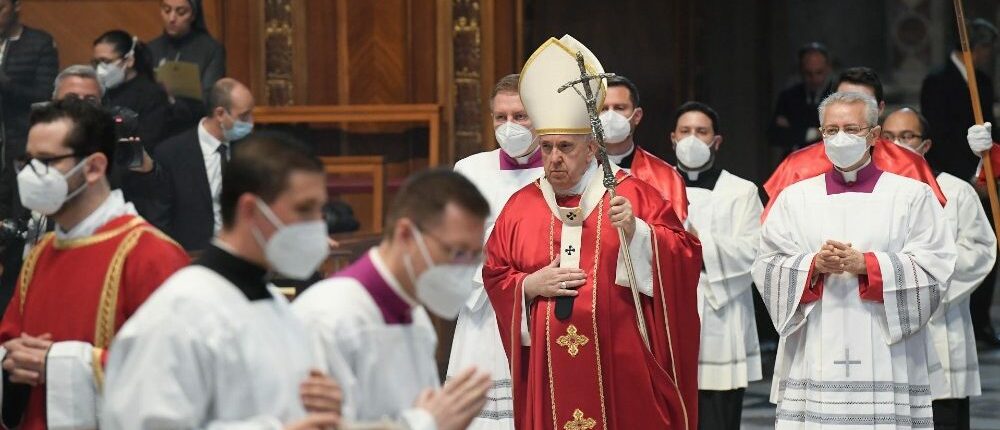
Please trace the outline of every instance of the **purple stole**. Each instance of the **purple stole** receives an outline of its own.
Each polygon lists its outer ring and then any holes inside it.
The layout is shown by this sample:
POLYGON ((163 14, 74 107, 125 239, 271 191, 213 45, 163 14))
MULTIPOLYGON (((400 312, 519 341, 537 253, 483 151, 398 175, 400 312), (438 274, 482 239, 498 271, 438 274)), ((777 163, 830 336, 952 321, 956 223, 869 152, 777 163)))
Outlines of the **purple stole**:
POLYGON ((399 296, 377 270, 371 258, 370 252, 366 252, 363 256, 349 266, 334 274, 330 278, 350 278, 355 280, 364 287, 378 307, 387 325, 412 323, 411 306, 399 296))

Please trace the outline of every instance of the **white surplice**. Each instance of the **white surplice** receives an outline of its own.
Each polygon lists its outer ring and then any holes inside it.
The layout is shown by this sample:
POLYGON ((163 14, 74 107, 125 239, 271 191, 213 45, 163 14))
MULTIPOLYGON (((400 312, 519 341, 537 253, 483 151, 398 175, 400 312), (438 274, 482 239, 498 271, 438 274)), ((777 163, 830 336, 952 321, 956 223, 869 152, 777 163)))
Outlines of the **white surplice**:
MULTIPOLYGON (((492 386, 487 396, 488 401, 480 414, 468 428, 472 430, 496 430, 513 429, 512 385, 509 366, 500 337, 494 310, 483 287, 481 267, 471 281, 475 289, 461 310, 456 325, 447 374, 449 378, 472 366, 491 373, 492 386)), ((472 155, 456 162, 454 170, 468 178, 490 203, 491 212, 486 221, 484 240, 490 236, 496 218, 512 194, 543 175, 542 167, 505 170, 501 169, 500 149, 472 155)))
POLYGON ((970 295, 983 281, 996 259, 996 237, 975 190, 969 183, 947 173, 940 173, 937 180, 947 200, 945 208, 948 224, 956 239, 958 257, 953 275, 940 307, 932 316, 928 324, 929 337, 928 352, 931 387, 934 399, 961 398, 980 395, 981 391, 977 351, 969 307, 970 295))
POLYGON ((928 185, 884 171, 870 192, 827 193, 826 174, 799 182, 785 189, 778 197, 762 228, 761 244, 752 274, 780 337, 770 401, 777 403, 777 429, 841 427, 856 428, 932 428, 931 395, 927 372, 925 324, 939 304, 956 261, 955 243, 941 207, 928 185), (821 299, 804 305, 800 302, 810 277, 811 262, 827 239, 850 243, 856 249, 874 253, 881 276, 884 304, 859 298, 859 277, 848 273, 825 276, 821 299))
POLYGON ((757 254, 760 236, 760 219, 763 209, 756 186, 752 183, 722 170, 713 190, 697 187, 687 187, 687 195, 690 203, 688 220, 695 229, 702 244, 704 266, 698 285, 698 308, 701 319, 701 342, 698 379, 700 390, 731 390, 747 387, 748 382, 762 379, 760 353, 753 304, 751 267, 757 254))
POLYGON ((387 268, 375 248, 367 253, 378 275, 392 290, 393 294, 408 305, 413 321, 406 323, 387 323, 380 305, 364 286, 355 278, 336 276, 319 282, 298 296, 292 306, 294 313, 300 317, 310 338, 314 355, 324 371, 339 384, 344 394, 342 416, 347 423, 392 421, 404 426, 408 430, 434 430, 438 426, 428 411, 412 407, 422 391, 440 387, 435 355, 437 340, 436 333, 426 311, 404 292, 387 268))
POLYGON ((272 286, 267 287, 271 298, 251 300, 236 286, 213 270, 194 264, 181 270, 165 282, 124 326, 111 345, 104 388, 105 399, 101 424, 101 429, 122 430, 158 428, 232 430, 280 429, 306 415, 300 399, 299 387, 314 366, 304 328, 293 314, 282 294, 272 286))

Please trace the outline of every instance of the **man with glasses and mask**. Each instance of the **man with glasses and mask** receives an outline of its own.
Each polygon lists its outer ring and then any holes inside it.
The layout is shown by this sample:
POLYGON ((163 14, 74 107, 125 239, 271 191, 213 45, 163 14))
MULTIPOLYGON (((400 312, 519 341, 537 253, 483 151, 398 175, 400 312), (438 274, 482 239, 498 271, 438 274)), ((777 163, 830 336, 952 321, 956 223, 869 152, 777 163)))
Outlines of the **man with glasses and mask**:
MULTIPOLYGON (((697 368, 699 323, 695 302, 702 251, 696 239, 685 230, 671 207, 658 190, 611 164, 617 195, 613 197, 603 185, 603 174, 595 157, 599 147, 591 132, 591 118, 585 103, 573 89, 557 92, 563 84, 581 78, 576 53, 582 54, 588 71, 603 72, 600 61, 582 44, 568 35, 549 39, 533 53, 521 73, 520 95, 540 141, 545 176, 515 193, 500 214, 489 239, 483 273, 485 288, 495 309, 505 349, 512 366, 515 425, 519 430, 548 430, 578 428, 625 429, 693 429, 697 427, 697 368), (624 248, 630 252, 635 283, 631 283, 624 248), (638 318, 643 318, 646 334, 640 333, 638 318)), ((603 98, 604 86, 595 80, 587 83, 598 102, 603 98)))
POLYGON ((26 258, 14 294, 0 324, 0 352, 3 356, 3 423, 10 428, 96 428, 96 409, 100 396, 105 352, 116 332, 166 278, 189 262, 186 253, 174 242, 140 218, 118 190, 111 191, 107 178, 117 143, 111 117, 92 104, 75 99, 54 102, 33 112, 26 153, 16 164, 20 200, 26 208, 46 216, 56 223, 55 231, 42 237, 26 258))
POLYGON ((874 98, 861 93, 837 92, 826 98, 818 107, 824 151, 834 167, 820 175, 792 184, 779 195, 762 227, 759 254, 752 268, 753 277, 781 339, 777 355, 771 401, 777 404, 777 429, 798 429, 816 426, 929 428, 933 425, 931 408, 932 394, 928 377, 926 324, 947 295, 957 256, 954 236, 941 206, 927 184, 881 170, 873 161, 871 151, 882 130, 877 123, 879 107, 874 98))
MULTIPOLYGON (((486 221, 484 241, 491 231, 496 217, 512 194, 542 175, 541 154, 532 131, 532 124, 519 98, 519 74, 511 74, 500 79, 495 86, 490 104, 498 149, 472 155, 456 162, 455 171, 467 177, 490 203, 490 214, 486 221)), ((472 430, 510 430, 514 429, 511 396, 511 379, 509 365, 503 350, 494 311, 482 284, 482 271, 477 269, 472 277, 472 293, 460 311, 457 322, 447 372, 449 379, 473 365, 491 373, 492 383, 485 406, 468 428, 472 430)))
POLYGON ((642 119, 644 112, 640 104, 640 98, 637 86, 626 77, 619 75, 607 79, 607 90, 600 118, 605 135, 609 160, 639 179, 653 186, 669 201, 679 220, 683 222, 687 219, 688 201, 685 192, 685 183, 676 170, 667 163, 635 144, 635 131, 642 119))
POLYGON ((194 263, 171 276, 122 329, 112 346, 108 360, 100 428, 114 430, 161 428, 214 428, 322 430, 334 428, 339 424, 341 394, 335 383, 316 368, 304 328, 292 312, 286 299, 269 281, 274 275, 303 280, 311 276, 328 255, 328 238, 321 210, 327 199, 323 164, 298 142, 281 135, 250 136, 235 152, 224 178, 222 198, 223 229, 194 263))
POLYGON ((312 286, 296 299, 292 308, 301 317, 312 340, 313 350, 324 369, 343 387, 345 422, 371 422, 387 418, 413 430, 464 430, 484 406, 491 373, 468 368, 456 373, 440 388, 435 358, 436 336, 427 311, 446 319, 454 319, 470 296, 472 272, 480 267, 483 244, 484 221, 490 214, 489 204, 470 181, 460 174, 445 170, 430 170, 412 175, 401 188, 389 210, 382 242, 351 265, 331 277, 312 286))
POLYGON ((750 271, 759 244, 760 218, 763 209, 756 185, 721 168, 716 156, 723 141, 718 113, 708 105, 698 102, 686 102, 675 112, 675 127, 670 136, 678 161, 678 168, 683 172, 690 204, 688 221, 689 229, 701 241, 704 261, 698 288, 698 311, 701 318, 701 345, 699 361, 699 426, 703 429, 723 430, 740 428, 743 397, 749 382, 762 379, 761 360, 754 311, 750 271))
MULTIPOLYGON (((929 338, 928 351, 935 429, 969 429, 969 397, 981 395, 981 388, 977 352, 970 307, 970 296, 983 282, 995 262, 997 242, 989 220, 972 185, 946 172, 940 172, 937 179, 948 200, 944 208, 948 226, 954 233, 958 255, 957 263, 946 293, 942 297, 942 303, 928 323, 929 338)), ((889 115, 883 123, 883 138, 923 156, 932 147, 927 120, 913 109, 903 108, 889 115)))
MULTIPOLYGON (((824 173, 834 167, 824 150, 824 146, 821 141, 794 152, 786 157, 763 186, 769 198, 765 212, 766 216, 777 197, 785 188, 795 183, 824 173)), ((871 153, 872 159, 879 169, 927 183, 931 187, 942 206, 946 200, 937 183, 929 165, 923 158, 881 139, 875 139, 871 153)), ((837 92, 857 92, 873 97, 877 103, 877 115, 881 115, 884 108, 884 89, 878 76, 872 69, 865 67, 853 67, 842 72, 836 88, 837 92)))

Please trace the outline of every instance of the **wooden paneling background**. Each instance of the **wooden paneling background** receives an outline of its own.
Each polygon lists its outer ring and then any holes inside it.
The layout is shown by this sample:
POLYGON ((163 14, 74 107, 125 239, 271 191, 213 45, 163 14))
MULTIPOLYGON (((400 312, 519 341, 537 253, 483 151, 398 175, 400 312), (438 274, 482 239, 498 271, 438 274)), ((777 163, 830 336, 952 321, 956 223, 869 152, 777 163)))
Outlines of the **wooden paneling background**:
MULTIPOLYGON (((524 55, 521 31, 523 0, 204 0, 204 5, 209 31, 226 46, 228 75, 248 84, 261 105, 275 102, 311 105, 394 104, 436 103, 442 106, 442 157, 445 162, 494 146, 488 112, 488 97, 496 78, 518 71, 524 55), (472 77, 479 83, 476 97, 462 99, 473 104, 456 116, 455 57, 466 53, 455 51, 460 25, 453 20, 456 7, 475 12, 463 25, 475 30, 471 41, 479 51, 472 77), (290 62, 289 93, 272 98, 269 90, 275 91, 274 77, 268 68, 268 49, 281 49, 290 62), (456 117, 479 126, 464 127, 465 131, 481 129, 484 137, 457 149, 453 138, 456 117), (274 33, 290 32, 287 46, 275 42, 274 33), (287 16, 286 22, 275 22, 275 15, 287 16)), ((90 62, 93 39, 107 30, 121 28, 147 41, 160 35, 162 27, 158 11, 160 0, 32 0, 22 2, 22 21, 52 33, 58 43, 61 66, 90 62)), ((372 125, 362 124, 342 127, 348 131, 369 134, 402 133, 408 126, 395 124, 372 125)))
MULTIPOLYGON (((143 40, 148 41, 158 36, 162 31, 162 24, 159 13, 160 0, 30 0, 21 2, 21 19, 25 24, 48 31, 55 39, 59 50, 61 67, 73 64, 90 63, 93 40, 108 30, 121 29, 137 35, 143 40)), ((218 0, 205 0, 206 20, 213 34, 218 34, 219 26, 218 0)))

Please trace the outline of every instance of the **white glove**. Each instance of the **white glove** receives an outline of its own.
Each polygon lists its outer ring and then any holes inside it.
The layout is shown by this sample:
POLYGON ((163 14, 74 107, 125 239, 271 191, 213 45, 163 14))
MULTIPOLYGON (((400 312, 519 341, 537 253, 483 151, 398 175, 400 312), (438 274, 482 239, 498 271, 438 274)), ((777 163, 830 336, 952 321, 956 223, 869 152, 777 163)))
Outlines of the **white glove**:
POLYGON ((991 129, 992 128, 991 123, 985 122, 984 124, 971 126, 968 130, 967 139, 971 150, 978 156, 983 152, 988 151, 992 148, 993 144, 991 129))

